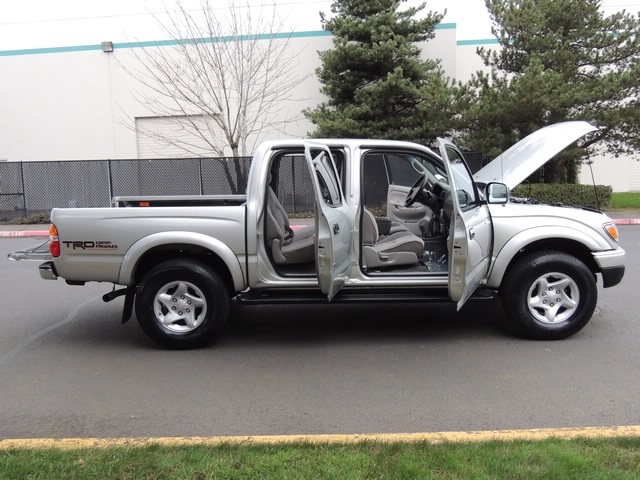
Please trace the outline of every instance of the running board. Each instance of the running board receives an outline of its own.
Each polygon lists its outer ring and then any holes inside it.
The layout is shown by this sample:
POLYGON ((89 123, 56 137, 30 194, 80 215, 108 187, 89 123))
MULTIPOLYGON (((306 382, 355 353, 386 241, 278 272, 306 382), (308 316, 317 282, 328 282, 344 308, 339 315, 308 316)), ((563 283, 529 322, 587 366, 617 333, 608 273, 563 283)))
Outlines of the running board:
MULTIPOLYGON (((386 289, 366 289, 362 288, 346 289, 342 288, 332 299, 330 303, 408 303, 451 302, 447 289, 434 288, 386 289)), ((236 296, 236 301, 241 304, 316 304, 329 303, 326 296, 316 289, 287 290, 264 289, 257 291, 250 291, 241 293, 236 296)), ((497 298, 498 294, 496 290, 485 288, 479 289, 471 296, 470 300, 491 300, 497 298)))

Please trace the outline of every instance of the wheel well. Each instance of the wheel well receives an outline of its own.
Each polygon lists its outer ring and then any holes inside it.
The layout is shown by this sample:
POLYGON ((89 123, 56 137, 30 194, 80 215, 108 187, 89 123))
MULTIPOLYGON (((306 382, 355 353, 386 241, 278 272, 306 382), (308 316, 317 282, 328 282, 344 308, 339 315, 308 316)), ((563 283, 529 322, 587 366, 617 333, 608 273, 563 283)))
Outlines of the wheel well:
POLYGON ((138 285, 147 272, 157 265, 167 260, 180 258, 197 260, 210 267, 220 275, 230 295, 234 292, 234 286, 231 274, 228 268, 222 259, 216 254, 210 250, 197 245, 185 244, 172 244, 155 247, 149 250, 140 258, 136 267, 134 277, 136 286, 138 285))
POLYGON ((521 249, 511 260, 510 265, 523 256, 536 251, 549 251, 549 250, 566 253, 578 259, 583 263, 594 273, 600 271, 596 263, 590 250, 582 243, 568 239, 556 239, 545 239, 536 241, 521 249))

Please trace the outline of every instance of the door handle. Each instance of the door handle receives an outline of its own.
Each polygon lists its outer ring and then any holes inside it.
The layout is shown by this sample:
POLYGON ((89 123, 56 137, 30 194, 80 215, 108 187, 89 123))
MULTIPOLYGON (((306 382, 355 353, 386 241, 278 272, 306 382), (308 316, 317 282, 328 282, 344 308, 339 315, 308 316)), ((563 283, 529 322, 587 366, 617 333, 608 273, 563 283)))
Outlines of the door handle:
POLYGON ((338 224, 334 224, 333 228, 333 232, 335 236, 336 235, 339 234, 340 230, 340 228, 338 224))
POLYGON ((469 239, 473 239, 475 236, 475 232, 473 228, 470 228, 468 234, 469 232, 469 239))

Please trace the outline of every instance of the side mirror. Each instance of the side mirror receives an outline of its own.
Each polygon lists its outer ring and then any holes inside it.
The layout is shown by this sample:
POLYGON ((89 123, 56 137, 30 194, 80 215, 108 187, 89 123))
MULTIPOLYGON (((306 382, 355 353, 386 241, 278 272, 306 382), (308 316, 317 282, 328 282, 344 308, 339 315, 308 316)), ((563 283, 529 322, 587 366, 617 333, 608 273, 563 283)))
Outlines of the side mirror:
POLYGON ((492 182, 487 185, 486 190, 487 200, 489 204, 504 204, 508 203, 509 199, 509 191, 506 185, 502 183, 492 182))
POLYGON ((468 206, 471 200, 469 193, 462 189, 458 189, 457 192, 458 201, 461 208, 464 208, 468 206))

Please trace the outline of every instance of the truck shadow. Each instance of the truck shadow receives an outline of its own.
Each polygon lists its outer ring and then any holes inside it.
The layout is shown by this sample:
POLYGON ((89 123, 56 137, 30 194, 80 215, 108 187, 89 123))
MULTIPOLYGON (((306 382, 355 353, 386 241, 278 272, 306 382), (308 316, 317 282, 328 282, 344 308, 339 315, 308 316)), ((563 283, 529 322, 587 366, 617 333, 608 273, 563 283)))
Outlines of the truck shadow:
POLYGON ((226 345, 250 343, 280 345, 353 342, 362 343, 382 343, 392 341, 439 339, 459 340, 482 337, 503 337, 508 334, 503 327, 504 315, 499 301, 469 301, 461 311, 457 312, 454 304, 415 303, 409 304, 329 305, 273 305, 249 306, 232 304, 229 322, 219 344, 226 345))
MULTIPOLYGON (((468 340, 478 340, 509 336, 502 326, 504 316, 499 300, 470 300, 459 313, 453 303, 314 304, 310 305, 289 304, 275 305, 241 305, 231 302, 228 322, 219 340, 212 346, 212 350, 251 347, 301 347, 321 344, 330 345, 358 344, 375 346, 388 343, 437 342, 458 342, 468 340)), ((113 348, 125 351, 143 346, 156 350, 166 350, 147 338, 138 325, 134 315, 124 326, 118 320, 122 306, 117 303, 107 304, 96 302, 89 311, 80 312, 76 321, 61 327, 48 336, 53 344, 91 345, 95 348, 113 348)))

